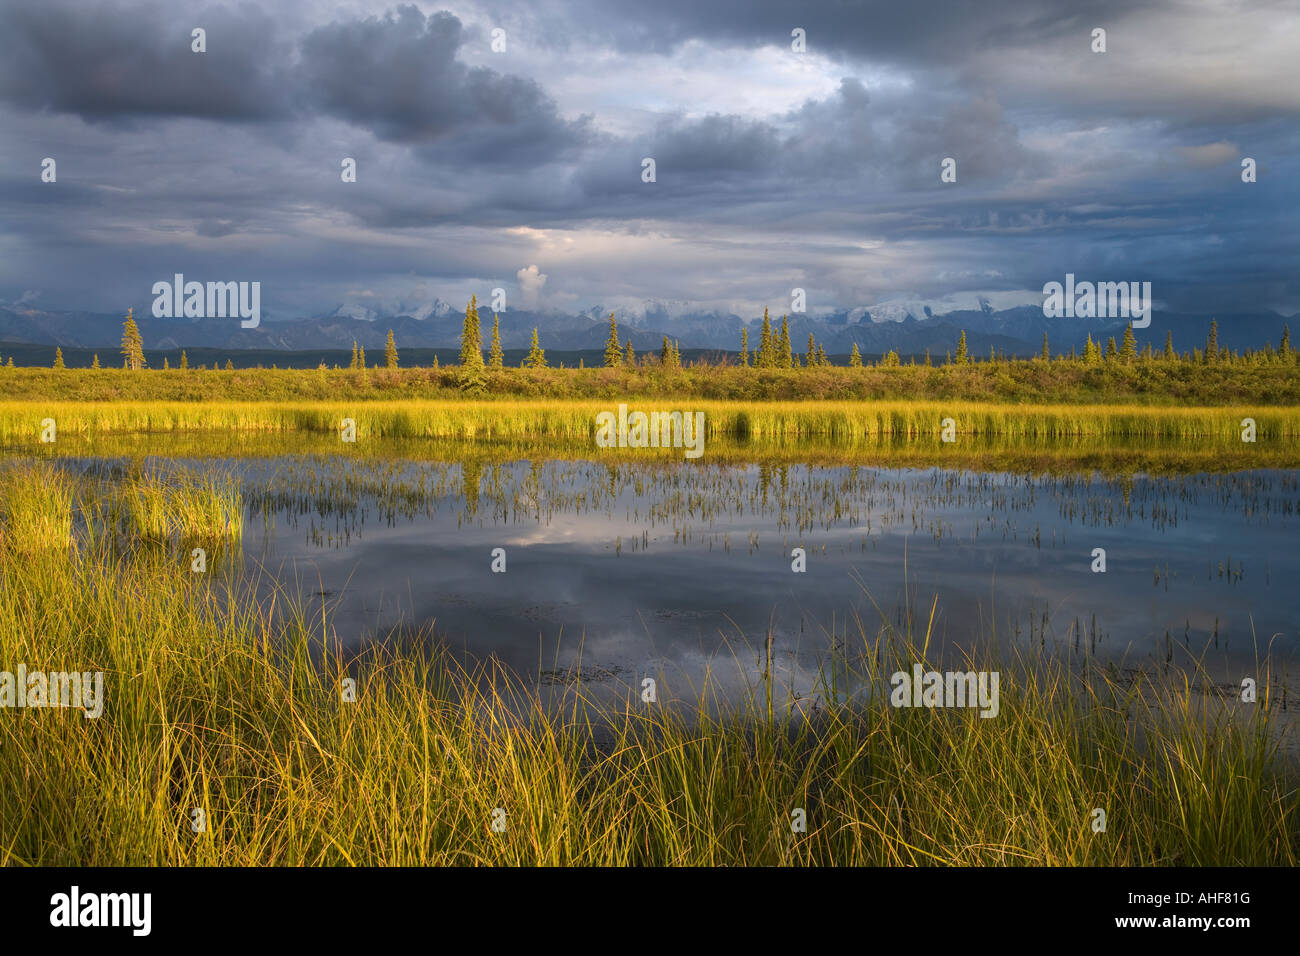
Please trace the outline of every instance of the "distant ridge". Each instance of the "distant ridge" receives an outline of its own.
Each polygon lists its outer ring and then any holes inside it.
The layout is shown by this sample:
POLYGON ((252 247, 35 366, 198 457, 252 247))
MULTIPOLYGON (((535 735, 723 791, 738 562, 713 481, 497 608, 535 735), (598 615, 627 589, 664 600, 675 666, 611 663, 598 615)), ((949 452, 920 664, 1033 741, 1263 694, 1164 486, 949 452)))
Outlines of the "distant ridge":
MULTIPOLYGON (((804 352, 810 332, 829 354, 848 354, 855 344, 863 354, 931 354, 937 359, 954 350, 963 329, 971 352, 984 357, 992 349, 1010 356, 1038 355, 1046 331, 1053 353, 1082 350, 1087 334, 1104 345, 1109 336, 1121 337, 1125 320, 1045 318, 1037 306, 1022 306, 1004 310, 976 309, 876 322, 862 308, 815 316, 801 314, 789 316, 791 340, 796 353, 804 352)), ((147 351, 212 349, 222 352, 285 352, 324 353, 350 350, 354 340, 378 359, 390 328, 400 349, 458 349, 462 312, 443 307, 425 318, 377 313, 364 318, 339 313, 286 321, 267 316, 257 329, 242 329, 236 319, 153 319, 146 308, 134 310, 147 351)), ((42 310, 0 306, 0 355, 17 354, 20 345, 99 350, 104 364, 117 353, 125 310, 120 314, 42 310)), ((757 348, 762 317, 743 318, 716 312, 670 314, 667 310, 627 317, 619 322, 620 339, 639 352, 658 350, 665 335, 679 343, 682 349, 739 351, 741 326, 748 328, 750 350, 757 348)), ((1149 328, 1135 330, 1140 349, 1149 341, 1156 350, 1163 349, 1167 330, 1172 332, 1174 349, 1182 353, 1204 344, 1211 320, 1217 318, 1220 347, 1241 351, 1278 344, 1284 325, 1297 325, 1291 332, 1300 337, 1300 324, 1273 312, 1196 315, 1155 311, 1149 328)), ((499 314, 503 348, 526 350, 534 326, 548 352, 602 352, 608 336, 608 310, 593 309, 577 314, 543 311, 507 310, 499 314)), ((492 310, 479 307, 485 349, 490 332, 492 310)), ((780 326, 780 312, 772 314, 774 326, 780 326)))

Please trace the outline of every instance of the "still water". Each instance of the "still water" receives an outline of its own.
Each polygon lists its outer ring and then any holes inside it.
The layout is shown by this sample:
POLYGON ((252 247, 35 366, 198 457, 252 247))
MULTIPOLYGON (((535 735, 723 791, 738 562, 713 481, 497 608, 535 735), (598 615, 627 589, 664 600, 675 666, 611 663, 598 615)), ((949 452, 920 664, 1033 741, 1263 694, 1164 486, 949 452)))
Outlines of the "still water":
POLYGON ((1300 632, 1300 550, 1295 545, 1300 471, 1264 471, 1166 476, 1036 475, 962 469, 622 463, 536 459, 492 463, 371 461, 323 456, 191 461, 193 467, 230 470, 242 484, 246 512, 241 573, 301 595, 314 614, 326 608, 336 641, 352 647, 424 627, 472 660, 495 658, 545 684, 580 664, 584 682, 634 684, 644 675, 669 675, 686 694, 704 679, 752 679, 770 632, 779 682, 801 694, 811 688, 829 650, 861 647, 888 626, 913 632, 950 656, 992 640, 1104 657, 1130 668, 1156 668, 1200 658, 1214 678, 1236 683, 1267 655, 1274 667, 1294 669, 1300 632))

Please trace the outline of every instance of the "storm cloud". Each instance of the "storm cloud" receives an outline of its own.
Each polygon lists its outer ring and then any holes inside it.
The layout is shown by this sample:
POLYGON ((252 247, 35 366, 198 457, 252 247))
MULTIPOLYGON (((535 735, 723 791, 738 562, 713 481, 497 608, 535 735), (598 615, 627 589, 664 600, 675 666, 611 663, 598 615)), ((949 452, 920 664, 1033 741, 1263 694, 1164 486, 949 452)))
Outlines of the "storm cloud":
POLYGON ((0 14, 0 300, 105 312, 140 303, 153 281, 177 273, 262 281, 266 313, 277 318, 312 315, 354 300, 378 311, 419 310, 501 286, 536 306, 575 310, 644 298, 755 312, 806 287, 811 310, 844 310, 894 300, 943 301, 957 294, 1029 301, 1045 282, 1072 273, 1153 281, 1160 304, 1189 311, 1300 308, 1296 214, 1300 73, 1284 38, 1300 26, 1294 5, 999 1, 970 10, 944 2, 605 2, 565 0, 427 5, 363 3, 343 11, 308 0, 267 6, 13 0, 0 14), (1255 159, 1258 182, 1243 183, 1240 162, 1255 159), (43 159, 57 161, 57 182, 41 181, 43 159), (1106 29, 1107 52, 1093 52, 1093 29, 1106 29), (206 53, 190 48, 196 27, 206 30, 206 53), (356 162, 356 183, 340 176, 345 159, 356 162), (792 49, 793 30, 806 32, 806 51, 792 49), (957 181, 939 176, 949 158, 957 181))

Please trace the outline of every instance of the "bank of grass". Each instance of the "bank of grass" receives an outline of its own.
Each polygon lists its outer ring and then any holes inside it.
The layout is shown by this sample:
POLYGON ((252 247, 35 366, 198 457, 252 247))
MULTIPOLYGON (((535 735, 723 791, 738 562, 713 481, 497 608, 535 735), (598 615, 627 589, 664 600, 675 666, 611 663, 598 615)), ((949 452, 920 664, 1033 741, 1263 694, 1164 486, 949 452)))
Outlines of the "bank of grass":
MULTIPOLYGON (((915 439, 888 436, 847 445, 826 437, 768 441, 713 436, 706 442, 703 456, 687 464, 717 466, 926 468, 965 469, 1025 474, 1175 475, 1300 467, 1300 442, 1286 440, 1243 443, 1239 434, 1216 440, 1191 440, 1081 436, 1056 440, 983 436, 949 444, 932 437, 915 439)), ((650 463, 677 468, 685 461, 683 449, 597 448, 591 435, 540 442, 526 437, 492 440, 393 438, 344 445, 334 432, 295 432, 188 430, 167 432, 86 432, 63 435, 57 443, 33 446, 29 441, 0 443, 0 452, 46 459, 72 458, 123 459, 134 462, 154 461, 161 456, 188 459, 258 459, 308 456, 334 462, 454 462, 483 467, 524 460, 593 460, 614 468, 650 463)))
POLYGON ((666 367, 651 359, 635 367, 594 368, 486 369, 468 394, 459 367, 349 370, 323 369, 164 370, 0 368, 0 396, 23 401, 103 402, 295 402, 445 400, 466 396, 508 399, 685 399, 726 401, 915 401, 936 400, 990 403, 1128 404, 1161 406, 1300 405, 1300 366, 1293 351, 1287 358, 1202 362, 1163 359, 1111 360, 1091 364, 1070 359, 980 361, 965 365, 832 366, 792 369, 767 369, 701 363, 684 368, 666 367))
MULTIPOLYGON (((851 401, 761 402, 694 400, 687 403, 631 402, 630 410, 704 412, 706 438, 764 442, 828 441, 847 446, 889 439, 938 440, 949 418, 956 436, 1050 443, 1068 439, 1226 441, 1242 443, 1243 419, 1255 421, 1256 443, 1294 442, 1300 435, 1300 406, 1154 407, 1135 405, 1016 405, 945 401, 851 401)), ((53 419, 58 435, 72 437, 133 433, 248 432, 338 434, 344 418, 354 420, 358 442, 374 438, 486 441, 525 440, 595 443, 598 413, 616 411, 619 403, 591 399, 503 401, 462 399, 454 400, 274 402, 0 402, 0 443, 38 448, 46 420, 53 419)))
MULTIPOLYGON (((232 602, 205 576, 190 573, 183 539, 166 548, 106 528, 39 551, 17 547, 20 531, 54 518, 94 526, 103 489, 44 462, 7 474, 4 546, 0 547, 0 669, 105 671, 104 715, 91 721, 74 710, 0 710, 0 862, 10 865, 813 864, 1293 865, 1300 855, 1295 768, 1280 756, 1272 728, 1278 702, 1266 696, 1252 708, 1199 706, 1191 687, 1174 680, 1158 691, 1121 681, 1103 668, 1026 655, 976 656, 968 666, 1002 673, 1000 714, 987 720, 968 710, 892 709, 883 698, 827 699, 808 720, 799 720, 779 689, 760 681, 748 699, 689 710, 644 705, 634 692, 624 706, 592 703, 546 714, 528 683, 503 673, 468 673, 418 640, 346 659, 330 650, 326 621, 293 611, 292 596, 281 596, 280 613, 240 591, 232 602), (806 812, 807 833, 791 832, 794 809, 806 812), (356 702, 342 701, 343 678, 356 680, 356 702), (1106 832, 1092 831, 1095 808, 1106 810, 1106 832), (205 810, 206 828, 192 831, 193 809, 205 810), (506 811, 504 833, 491 829, 496 809, 506 811)), ((862 624, 831 681, 843 688, 851 661, 868 683, 926 657, 925 614, 914 630, 862 624)))

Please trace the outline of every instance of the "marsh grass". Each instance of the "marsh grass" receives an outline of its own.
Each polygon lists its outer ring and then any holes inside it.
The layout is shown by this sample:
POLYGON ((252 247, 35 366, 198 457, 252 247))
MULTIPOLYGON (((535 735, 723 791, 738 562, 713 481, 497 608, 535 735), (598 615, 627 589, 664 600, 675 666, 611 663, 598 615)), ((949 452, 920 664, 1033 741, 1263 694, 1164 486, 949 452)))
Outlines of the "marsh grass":
POLYGON ((173 470, 167 474, 150 473, 124 485, 118 492, 122 513, 132 533, 152 542, 171 542, 185 540, 207 543, 239 541, 243 530, 243 507, 242 494, 234 478, 228 474, 195 473, 173 470))
MULTIPOLYGON (((1241 442, 1241 420, 1249 416, 1257 422, 1257 444, 1300 439, 1300 407, 1152 407, 1133 405, 1004 405, 951 401, 835 401, 759 402, 682 399, 633 403, 632 410, 685 410, 705 412, 706 438, 767 442, 826 440, 848 447, 889 438, 938 441, 944 418, 953 418, 958 436, 1044 443, 1085 438, 1102 439, 1241 442)), ((376 438, 581 441, 594 448, 596 414, 617 408, 618 399, 539 400, 316 402, 108 402, 104 403, 0 402, 0 442, 38 448, 41 420, 49 416, 57 420, 60 436, 89 436, 119 433, 169 433, 190 431, 337 434, 344 417, 356 420, 358 442, 376 438)))
POLYGON ((0 468, 0 550, 21 554, 51 550, 65 550, 71 545, 72 531, 73 482, 59 469, 47 463, 35 463, 29 468, 0 468))
MULTIPOLYGON (((0 667, 105 671, 106 705, 97 721, 72 710, 0 710, 0 862, 10 865, 819 864, 1295 865, 1298 850, 1296 768, 1278 753, 1276 701, 1264 698, 1252 709, 1204 706, 1183 681, 1125 682, 1104 667, 981 645, 961 666, 1002 672, 1000 715, 987 720, 968 710, 893 709, 884 693, 827 693, 799 702, 780 689, 770 666, 747 695, 720 694, 708 682, 678 704, 596 701, 576 682, 556 707, 546 706, 532 681, 491 664, 459 665, 426 633, 345 656, 337 650, 326 617, 308 613, 292 594, 220 589, 157 546, 126 554, 110 534, 88 534, 76 549, 0 553, 0 667), (807 833, 790 832, 793 809, 807 811, 807 833), (1107 810, 1107 832, 1089 829, 1093 808, 1107 810), (207 829, 197 834, 189 826, 194 808, 206 810, 207 829), (342 701, 343 678, 356 680, 356 702, 342 701), (490 829, 497 807, 508 814, 504 833, 490 829)), ((931 612, 922 610, 898 626, 857 621, 827 672, 837 685, 879 689, 892 671, 929 661, 931 612)), ((30 527, 52 511, 31 488, 49 480, 52 472, 35 470, 18 480, 28 491, 6 501, 8 527, 30 527)), ((67 476, 72 506, 87 499, 67 476)))

